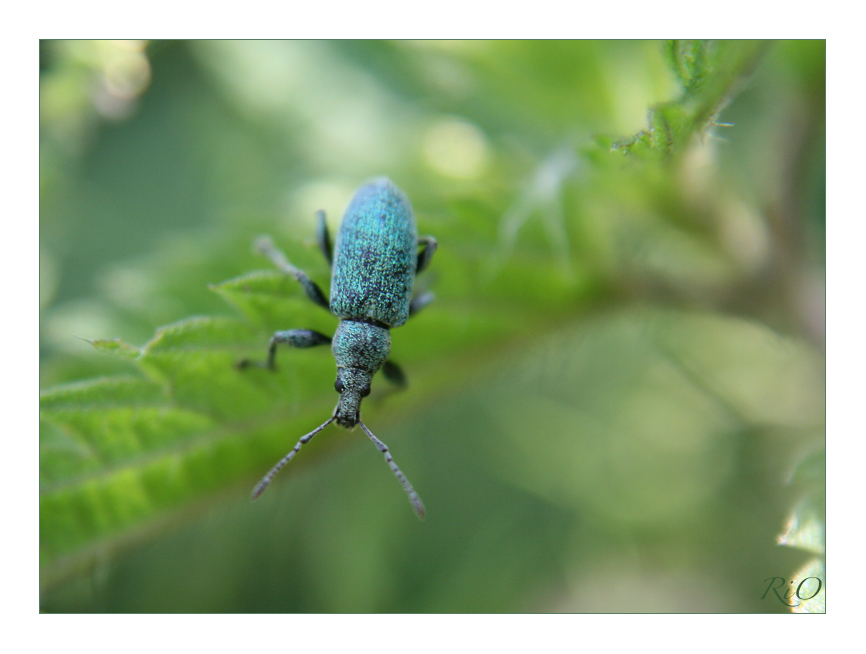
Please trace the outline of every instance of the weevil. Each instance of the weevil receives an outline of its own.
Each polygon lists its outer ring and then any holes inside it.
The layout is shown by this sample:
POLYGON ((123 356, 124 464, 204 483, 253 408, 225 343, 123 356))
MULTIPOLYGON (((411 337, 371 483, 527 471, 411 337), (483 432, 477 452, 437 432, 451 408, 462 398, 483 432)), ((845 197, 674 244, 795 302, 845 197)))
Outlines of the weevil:
POLYGON ((386 378, 399 386, 405 386, 406 380, 401 368, 389 359, 391 343, 390 329, 400 326, 434 299, 430 292, 413 298, 414 277, 428 266, 438 246, 436 239, 430 236, 419 237, 411 205, 405 194, 387 178, 379 178, 361 187, 350 202, 340 226, 333 249, 323 210, 317 213, 316 241, 332 269, 329 301, 314 281, 303 271, 293 266, 268 237, 259 237, 255 247, 280 269, 295 278, 308 298, 341 320, 332 338, 314 330, 298 329, 276 332, 270 340, 267 362, 257 364, 244 359, 237 364, 240 369, 255 364, 276 371, 276 351, 280 343, 301 349, 330 344, 337 366, 335 389, 340 396, 331 418, 299 439, 295 447, 266 474, 252 491, 252 499, 258 498, 276 475, 312 438, 333 422, 350 430, 358 424, 379 450, 404 489, 416 514, 423 520, 425 511, 423 503, 411 484, 394 461, 387 446, 373 434, 361 420, 360 411, 361 400, 370 394, 372 377, 381 369, 386 378))

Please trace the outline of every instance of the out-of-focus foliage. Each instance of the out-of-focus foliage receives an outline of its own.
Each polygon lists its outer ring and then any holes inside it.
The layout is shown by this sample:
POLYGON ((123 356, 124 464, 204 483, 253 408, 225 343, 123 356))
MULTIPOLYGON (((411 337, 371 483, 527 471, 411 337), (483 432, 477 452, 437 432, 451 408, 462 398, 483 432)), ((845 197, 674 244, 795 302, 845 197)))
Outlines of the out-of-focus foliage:
MULTIPOLYGON (((824 42, 135 42, 42 42, 41 232, 42 380, 40 459, 42 602, 43 611, 787 611, 766 588, 766 578, 823 576, 823 405, 824 42), (413 201, 421 232, 436 235, 441 247, 418 283, 438 300, 392 334, 393 356, 409 374, 409 390, 394 394, 380 378, 364 405, 364 421, 384 440, 427 504, 428 520, 419 524, 378 452, 361 434, 330 427, 309 444, 255 505, 247 500, 254 481, 334 408, 334 364, 326 349, 280 351, 280 373, 233 367, 243 357, 263 358, 273 330, 305 327, 332 334, 336 322, 251 250, 256 234, 270 232, 292 260, 325 287, 330 272, 315 245, 313 211, 324 208, 333 231, 355 187, 383 173, 402 187, 413 201)), ((823 591, 801 609, 822 611, 823 591)))
POLYGON ((792 611, 798 613, 825 613, 825 596, 822 590, 825 578, 824 572, 826 504, 825 481, 826 458, 823 449, 802 458, 798 463, 790 480, 801 495, 791 512, 784 530, 778 540, 779 544, 805 551, 812 557, 792 575, 793 582, 798 588, 789 602, 792 611))

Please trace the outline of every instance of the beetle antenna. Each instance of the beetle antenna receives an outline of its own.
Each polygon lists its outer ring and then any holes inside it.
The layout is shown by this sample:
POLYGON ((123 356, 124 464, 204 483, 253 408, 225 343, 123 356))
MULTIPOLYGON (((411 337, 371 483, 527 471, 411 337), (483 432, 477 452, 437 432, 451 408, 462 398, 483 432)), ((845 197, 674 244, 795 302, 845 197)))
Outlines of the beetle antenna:
POLYGON ((262 494, 274 477, 285 465, 289 463, 302 446, 307 443, 327 426, 336 419, 336 414, 321 425, 302 437, 291 451, 270 470, 253 489, 251 499, 255 500, 262 494))
MULTIPOLYGON (((359 418, 358 423, 384 456, 386 461, 394 474, 400 482, 408 496, 414 510, 419 519, 423 520, 425 515, 425 508, 420 498, 411 484, 396 464, 393 459, 387 446, 375 436, 359 418)), ((299 443, 296 449, 300 447, 299 443)))

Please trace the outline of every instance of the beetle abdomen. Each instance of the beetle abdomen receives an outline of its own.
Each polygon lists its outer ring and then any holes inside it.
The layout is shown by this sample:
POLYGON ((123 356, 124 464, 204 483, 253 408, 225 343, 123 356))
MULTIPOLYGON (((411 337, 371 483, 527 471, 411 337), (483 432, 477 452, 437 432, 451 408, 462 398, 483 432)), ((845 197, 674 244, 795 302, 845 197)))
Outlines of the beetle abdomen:
POLYGON ((389 327, 404 325, 408 317, 418 256, 418 237, 413 212, 408 199, 388 178, 380 178, 360 188, 351 201, 336 237, 330 294, 330 309, 338 318, 377 322, 389 327))

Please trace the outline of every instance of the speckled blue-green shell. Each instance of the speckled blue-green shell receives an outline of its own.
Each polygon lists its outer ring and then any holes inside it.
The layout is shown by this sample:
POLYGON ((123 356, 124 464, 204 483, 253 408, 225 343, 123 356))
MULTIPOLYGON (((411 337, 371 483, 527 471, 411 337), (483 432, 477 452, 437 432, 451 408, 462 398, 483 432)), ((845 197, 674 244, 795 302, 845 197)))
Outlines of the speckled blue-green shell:
POLYGON ((374 321, 389 327, 396 327, 405 323, 408 318, 418 257, 418 234, 412 209, 407 197, 388 178, 380 178, 360 188, 349 205, 336 238, 330 292, 330 309, 340 319, 374 321))

